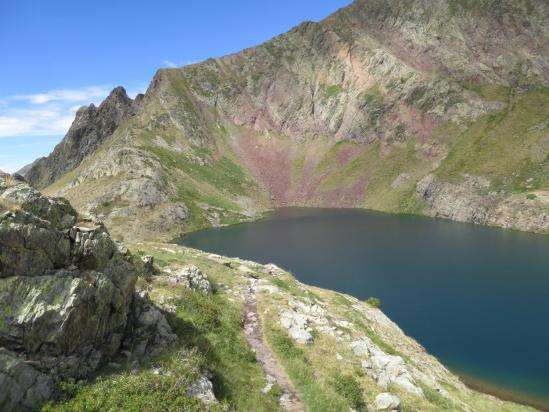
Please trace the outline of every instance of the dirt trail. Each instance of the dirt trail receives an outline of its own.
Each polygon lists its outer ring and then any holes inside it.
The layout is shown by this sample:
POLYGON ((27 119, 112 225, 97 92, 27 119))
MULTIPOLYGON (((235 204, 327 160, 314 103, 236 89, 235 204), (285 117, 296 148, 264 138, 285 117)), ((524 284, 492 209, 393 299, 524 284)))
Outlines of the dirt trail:
POLYGON ((246 296, 245 306, 246 314, 243 325, 246 338, 256 355, 256 357, 262 366, 266 375, 268 386, 275 383, 280 387, 282 394, 280 400, 280 405, 286 410, 292 412, 303 412, 308 411, 301 401, 287 374, 277 359, 264 340, 262 326, 257 311, 256 286, 252 280, 246 296))

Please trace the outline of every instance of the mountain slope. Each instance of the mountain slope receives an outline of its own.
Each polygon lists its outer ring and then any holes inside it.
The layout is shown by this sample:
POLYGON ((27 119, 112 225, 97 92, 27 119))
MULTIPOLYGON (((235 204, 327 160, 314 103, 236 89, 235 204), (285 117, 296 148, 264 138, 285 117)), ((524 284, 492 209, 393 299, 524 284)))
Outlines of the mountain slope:
POLYGON ((185 400, 185 385, 189 383, 189 369, 195 369, 198 362, 211 373, 214 393, 220 402, 192 410, 279 411, 383 411, 530 412, 534 409, 471 390, 390 320, 381 310, 347 295, 304 285, 287 272, 272 264, 264 265, 244 260, 224 257, 166 243, 141 243, 134 248, 154 257, 158 271, 147 285, 152 300, 169 312, 169 320, 180 339, 148 367, 128 373, 126 368, 111 370, 101 379, 81 383, 59 404, 50 406, 47 411, 89 411, 119 409, 120 405, 141 410, 191 410, 176 406, 177 401, 185 400), (192 291, 180 276, 190 271, 200 274, 215 286, 213 292, 192 291), (289 396, 286 385, 295 387, 295 393, 289 396))
MULTIPOLYGON (((319 23, 307 22, 261 45, 235 54, 182 68, 158 71, 145 95, 110 126, 90 135, 81 156, 63 147, 75 147, 71 131, 52 155, 31 168, 26 177, 49 193, 62 194, 78 208, 103 216, 115 235, 130 238, 168 238, 189 230, 250 219, 267 208, 282 206, 364 207, 394 212, 422 213, 460 220, 542 232, 549 232, 549 5, 543 0, 428 1, 424 0, 356 1, 319 23)), ((84 129, 96 130, 102 118, 89 118, 84 129)), ((78 116, 72 130, 83 120, 78 116)))

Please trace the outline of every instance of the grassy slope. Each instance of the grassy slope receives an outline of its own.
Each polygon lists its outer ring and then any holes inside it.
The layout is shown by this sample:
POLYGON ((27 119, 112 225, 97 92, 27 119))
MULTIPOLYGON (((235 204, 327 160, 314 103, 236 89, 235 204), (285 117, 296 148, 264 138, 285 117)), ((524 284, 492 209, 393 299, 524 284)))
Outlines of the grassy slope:
POLYGON ((497 191, 502 190, 508 193, 518 193, 534 190, 549 190, 549 144, 547 137, 549 126, 549 89, 539 89, 517 94, 507 90, 507 108, 482 118, 468 126, 452 146, 448 156, 436 172, 439 177, 448 181, 460 181, 464 174, 484 176, 490 178, 492 185, 491 189, 497 191))
POLYGON ((221 402, 221 407, 214 406, 212 410, 221 410, 224 404, 239 411, 277 411, 279 391, 276 386, 267 394, 261 393, 265 383, 262 369, 247 345, 241 327, 243 308, 239 293, 248 287, 248 275, 238 270, 242 263, 252 269, 254 276, 278 288, 279 292, 271 294, 263 292, 258 294, 258 312, 261 316, 266 340, 280 360, 304 402, 311 411, 348 411, 350 407, 362 411, 382 391, 360 366, 360 360, 354 357, 347 344, 322 333, 315 332, 315 343, 307 346, 294 344, 278 323, 278 312, 292 300, 314 299, 325 304, 331 316, 354 323, 354 329, 339 328, 352 335, 358 332, 370 337, 386 353, 400 355, 408 362, 418 362, 439 371, 439 381, 450 395, 446 398, 433 389, 423 385, 425 399, 407 394, 395 387, 389 389, 401 398, 404 411, 465 411, 464 402, 478 411, 527 412, 529 408, 506 402, 501 402, 464 388, 456 378, 441 369, 420 347, 403 336, 399 330, 381 328, 368 313, 374 309, 347 295, 302 285, 288 273, 277 277, 265 275, 262 266, 236 259, 213 259, 203 252, 167 244, 138 244, 133 247, 143 253, 152 254, 158 266, 196 264, 216 286, 216 292, 210 296, 178 287, 170 287, 160 277, 155 281, 151 297, 155 301, 165 301, 176 306, 176 312, 168 318, 180 340, 157 358, 142 366, 138 373, 129 373, 123 370, 106 370, 88 382, 65 386, 64 397, 60 403, 47 405, 47 412, 66 411, 121 410, 125 411, 186 410, 200 410, 200 405, 186 396, 185 388, 204 368, 212 372, 215 394, 221 402), (155 375, 149 370, 153 366, 161 369, 162 375, 155 375), (338 353, 344 360, 335 359, 338 353))

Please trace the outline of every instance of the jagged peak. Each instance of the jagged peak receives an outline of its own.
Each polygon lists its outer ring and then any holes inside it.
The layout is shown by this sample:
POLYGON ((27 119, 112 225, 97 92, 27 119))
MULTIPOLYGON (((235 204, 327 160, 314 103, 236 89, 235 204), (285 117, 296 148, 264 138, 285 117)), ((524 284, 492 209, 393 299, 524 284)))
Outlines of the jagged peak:
POLYGON ((101 111, 105 108, 113 106, 117 108, 128 108, 132 106, 133 100, 128 96, 126 91, 124 87, 118 86, 113 89, 107 97, 100 105, 98 109, 101 111))

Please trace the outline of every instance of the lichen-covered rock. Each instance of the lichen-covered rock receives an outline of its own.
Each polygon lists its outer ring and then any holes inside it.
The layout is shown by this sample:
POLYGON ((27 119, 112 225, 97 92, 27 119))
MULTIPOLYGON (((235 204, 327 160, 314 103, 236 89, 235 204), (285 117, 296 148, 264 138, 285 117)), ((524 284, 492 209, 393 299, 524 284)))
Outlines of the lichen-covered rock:
POLYGON ((22 210, 26 211, 37 217, 48 221, 53 225, 62 229, 66 229, 71 227, 76 222, 77 214, 67 200, 60 198, 50 198, 43 195, 21 180, 8 177, 4 174, 4 178, 0 177, 0 201, 4 201, 15 205, 22 210))
POLYGON ((47 375, 37 371, 32 367, 27 364, 13 353, 0 347, 0 411, 13 411, 19 409, 33 409, 39 404, 49 399, 53 392, 54 383, 52 379, 47 375))
POLYGON ((202 375, 199 379, 189 386, 187 390, 187 394, 189 397, 193 397, 201 401, 204 405, 209 405, 217 401, 213 390, 213 384, 209 379, 207 375, 202 375))
POLYGON ((213 289, 211 284, 207 278, 199 268, 193 265, 185 267, 175 271, 174 273, 169 275, 169 281, 174 284, 181 284, 195 291, 199 290, 204 292, 208 294, 212 293, 213 289))
POLYGON ((100 221, 93 219, 76 223, 76 214, 67 202, 59 199, 49 199, 19 180, 0 176, 0 196, 9 199, 10 210, 0 216, 0 410, 35 409, 52 394, 53 381, 83 378, 119 351, 123 342, 138 342, 136 355, 153 355, 175 338, 162 313, 143 298, 133 296, 139 269, 125 247, 113 241, 100 221), (127 336, 135 330, 136 338, 127 336))
POLYGON ((130 330, 127 334, 128 337, 124 343, 124 346, 137 356, 153 356, 157 354, 169 344, 177 339, 162 312, 154 305, 150 301, 145 292, 135 293, 131 313, 132 319, 129 324, 130 330))
POLYGON ((280 315, 280 324, 283 328, 287 329, 290 336, 294 341, 300 344, 309 344, 313 343, 314 339, 312 334, 312 330, 309 326, 309 323, 306 317, 303 315, 294 311, 284 310, 280 315))
POLYGON ((389 411, 400 410, 400 399, 396 396, 389 393, 381 393, 376 396, 375 401, 375 407, 376 411, 389 411))
POLYGON ((361 363, 366 372, 375 379, 376 384, 386 390, 391 385, 395 385, 414 395, 423 396, 423 391, 416 383, 405 362, 401 356, 385 354, 372 340, 367 337, 363 337, 363 339, 351 343, 351 349, 356 356, 365 359, 361 363))
POLYGON ((142 259, 143 264, 146 275, 150 277, 154 274, 154 260, 153 256, 143 256, 142 259))
POLYGON ((11 276, 42 276, 46 271, 68 266, 71 261, 71 243, 68 237, 49 222, 23 211, 7 212, 0 216, 0 278, 11 276))

